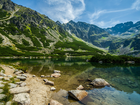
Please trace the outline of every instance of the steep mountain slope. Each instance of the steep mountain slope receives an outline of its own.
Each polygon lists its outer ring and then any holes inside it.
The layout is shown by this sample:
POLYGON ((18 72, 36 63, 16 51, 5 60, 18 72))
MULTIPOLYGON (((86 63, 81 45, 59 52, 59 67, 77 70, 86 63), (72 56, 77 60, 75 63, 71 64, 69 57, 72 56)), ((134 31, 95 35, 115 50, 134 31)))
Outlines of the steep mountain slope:
POLYGON ((41 55, 41 56, 50 54, 53 55, 92 55, 95 53, 102 53, 104 52, 100 49, 93 47, 95 46, 90 46, 86 43, 73 36, 70 34, 57 24, 46 16, 39 13, 29 8, 26 8, 22 6, 20 6, 14 3, 10 0, 0 0, 0 55, 3 56, 15 55, 22 56, 28 56, 32 55, 33 56, 37 56, 41 55))
POLYGON ((71 21, 65 24, 61 24, 60 22, 56 22, 58 25, 62 27, 70 33, 74 34, 78 37, 86 41, 91 43, 96 46, 108 49, 109 52, 113 54, 124 55, 122 54, 127 54, 131 55, 138 56, 140 52, 140 48, 136 46, 140 43, 136 40, 137 38, 138 35, 139 37, 140 29, 140 22, 133 24, 133 22, 129 22, 118 24, 114 27, 106 29, 103 29, 91 24, 89 24, 82 22, 77 22, 71 21), (127 43, 129 42, 131 42, 128 46, 127 43), (133 40, 133 44, 132 43, 133 40), (130 45, 131 43, 132 45, 130 45), (109 32, 106 32, 107 31, 109 32))
POLYGON ((76 35, 78 37, 84 40, 85 41, 89 42, 96 46, 101 47, 108 47, 108 46, 110 42, 109 40, 108 43, 104 44, 104 39, 109 38, 110 36, 105 30, 94 25, 83 22, 77 22, 77 23, 73 21, 71 21, 65 24, 60 24, 58 21, 57 24, 59 25, 69 32, 76 35))
POLYGON ((115 53, 121 55, 128 54, 129 55, 140 56, 140 45, 139 47, 140 43, 140 34, 136 36, 137 37, 127 39, 122 41, 119 43, 115 42, 117 43, 111 43, 109 51, 110 49, 110 52, 115 53))
POLYGON ((138 21, 138 22, 134 24, 134 23, 130 21, 130 22, 121 23, 116 25, 113 27, 105 29, 106 31, 112 35, 118 35, 122 36, 129 37, 129 38, 134 37, 138 34, 140 34, 140 21, 138 21))

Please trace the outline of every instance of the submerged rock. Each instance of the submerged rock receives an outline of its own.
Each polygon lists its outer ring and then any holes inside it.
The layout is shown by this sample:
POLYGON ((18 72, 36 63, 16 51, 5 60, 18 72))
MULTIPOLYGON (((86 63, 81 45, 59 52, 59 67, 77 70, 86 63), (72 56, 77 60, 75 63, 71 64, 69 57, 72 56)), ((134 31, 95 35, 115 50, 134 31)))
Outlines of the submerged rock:
POLYGON ((36 77, 34 74, 32 77, 36 77))
POLYGON ((57 89, 53 87, 52 86, 50 90, 53 91, 55 91, 57 89))
POLYGON ((59 101, 53 100, 51 99, 50 104, 51 105, 64 105, 58 102, 59 101))
POLYGON ((109 86, 110 84, 103 79, 101 78, 97 78, 90 83, 93 85, 99 87, 105 86, 109 86))
POLYGON ((46 76, 42 75, 39 77, 43 78, 46 76))
POLYGON ((57 78, 61 76, 61 74, 59 73, 54 73, 50 75, 52 76, 50 77, 54 77, 57 78))
POLYGON ((49 85, 54 85, 54 82, 50 81, 48 81, 44 84, 49 85))
POLYGON ((17 88, 13 88, 9 90, 11 94, 26 93, 29 93, 30 91, 31 90, 27 87, 15 87, 17 88))
POLYGON ((44 82, 48 82, 48 79, 43 79, 44 82))
POLYGON ((30 105, 30 95, 27 93, 22 93, 18 94, 15 94, 13 100, 14 102, 18 102, 18 104, 23 105, 30 105))
POLYGON ((85 90, 70 90, 72 91, 68 91, 68 94, 75 99, 80 101, 85 98, 88 94, 85 90))
POLYGON ((126 61, 125 63, 131 64, 135 64, 135 61, 126 61))
POLYGON ((83 90, 85 88, 81 85, 78 85, 80 86, 75 89, 77 90, 83 90))

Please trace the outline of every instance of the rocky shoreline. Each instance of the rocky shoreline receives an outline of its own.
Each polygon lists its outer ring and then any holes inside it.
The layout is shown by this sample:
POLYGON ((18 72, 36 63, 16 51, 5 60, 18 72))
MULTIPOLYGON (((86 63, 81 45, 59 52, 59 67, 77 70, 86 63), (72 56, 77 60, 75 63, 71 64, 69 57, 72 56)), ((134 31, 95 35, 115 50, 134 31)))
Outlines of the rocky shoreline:
MULTIPOLYGON (((17 103, 21 105, 64 105, 57 101, 52 99, 53 91, 57 90, 56 89, 54 81, 52 81, 48 80, 52 77, 53 78, 57 78, 61 76, 60 71, 55 69, 51 75, 44 76, 46 75, 42 75, 39 77, 36 76, 28 73, 25 73, 21 70, 15 69, 14 67, 6 65, 2 65, 1 63, 0 68, 1 66, 2 70, 0 70, 0 93, 1 91, 0 98, 0 105, 2 104, 2 105, 6 104, 7 105, 12 105, 13 103, 17 103), (9 96, 5 94, 3 94, 3 90, 5 89, 5 86, 7 86, 8 93, 11 97, 8 99, 9 96), (6 98, 8 100, 4 101, 6 98)), ((88 96, 88 93, 85 91, 83 86, 81 85, 74 89, 76 90, 70 90, 66 93, 75 100, 80 101, 81 101, 86 97, 88 96)), ((94 80, 89 84, 97 87, 104 86, 109 86, 109 83, 104 80, 105 79, 98 78, 94 80)), ((52 78, 51 80, 53 80, 52 78)))
MULTIPOLYGON (((24 73, 23 71, 19 70, 17 70, 11 66, 4 65, 0 65, 0 68, 1 66, 3 70, 1 70, 0 77, 0 88, 2 88, 1 90, 2 92, 5 85, 6 84, 8 84, 8 86, 10 94, 13 94, 13 99, 8 102, 4 103, 4 101, 0 103, 3 104, 10 105, 15 102, 20 103, 22 105, 45 105, 49 103, 50 102, 51 94, 54 92, 51 92, 51 86, 49 85, 45 85, 42 78, 31 75, 32 74, 24 73)), ((10 97, 3 94, 0 94, 0 100, 2 100, 7 97, 10 97)))

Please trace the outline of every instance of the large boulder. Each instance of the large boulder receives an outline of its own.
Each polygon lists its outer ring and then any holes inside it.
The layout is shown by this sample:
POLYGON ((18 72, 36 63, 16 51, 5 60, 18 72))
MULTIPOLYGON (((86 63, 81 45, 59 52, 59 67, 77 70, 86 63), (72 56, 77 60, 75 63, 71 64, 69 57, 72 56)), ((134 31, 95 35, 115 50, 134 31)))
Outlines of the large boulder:
POLYGON ((100 87, 105 86, 109 86, 110 84, 103 79, 101 78, 97 78, 90 83, 94 86, 100 87))
POLYGON ((72 91, 68 91, 68 94, 75 99, 80 101, 84 99, 88 94, 85 90, 70 90, 72 91))
POLYGON ((54 73, 50 75, 52 76, 50 77, 54 77, 57 78, 61 76, 61 74, 59 73, 54 73))
POLYGON ((29 93, 30 91, 31 90, 27 87, 15 87, 17 88, 13 88, 9 90, 11 94, 26 93, 29 93))
POLYGON ((64 105, 58 102, 59 101, 53 100, 51 99, 50 104, 51 105, 64 105))
POLYGON ((21 93, 19 94, 15 94, 13 100, 15 102, 16 102, 21 105, 30 105, 30 97, 28 93, 21 93))

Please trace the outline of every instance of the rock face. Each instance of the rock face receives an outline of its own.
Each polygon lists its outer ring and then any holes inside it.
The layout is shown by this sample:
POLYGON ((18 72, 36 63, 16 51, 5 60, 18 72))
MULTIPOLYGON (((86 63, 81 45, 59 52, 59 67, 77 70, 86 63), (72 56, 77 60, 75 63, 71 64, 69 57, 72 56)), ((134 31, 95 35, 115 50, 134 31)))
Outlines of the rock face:
POLYGON ((16 102, 18 102, 18 104, 23 105, 30 105, 30 97, 28 93, 22 93, 14 95, 13 101, 16 102))
POLYGON ((54 77, 57 78, 61 76, 61 74, 59 73, 54 73, 50 75, 52 76, 50 77, 54 77))
POLYGON ((80 101, 85 98, 88 94, 85 90, 72 90, 68 92, 69 95, 75 99, 80 101))
POLYGON ((50 103, 50 105, 64 105, 55 100, 51 100, 50 103))
POLYGON ((85 88, 81 85, 78 85, 80 86, 75 89, 79 90, 83 90, 85 88))
POLYGON ((31 90, 27 87, 17 87, 9 90, 11 94, 26 93, 29 93, 30 91, 31 90))
POLYGON ((93 85, 99 87, 105 86, 109 86, 110 84, 103 79, 99 78, 97 78, 90 83, 93 85))

